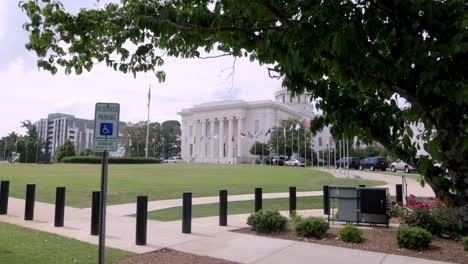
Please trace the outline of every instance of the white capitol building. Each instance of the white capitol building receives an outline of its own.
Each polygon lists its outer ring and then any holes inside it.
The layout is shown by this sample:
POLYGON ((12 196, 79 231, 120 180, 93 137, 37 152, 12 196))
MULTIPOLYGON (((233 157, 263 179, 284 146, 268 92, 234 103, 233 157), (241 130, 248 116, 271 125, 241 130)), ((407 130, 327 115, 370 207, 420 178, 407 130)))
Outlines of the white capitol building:
MULTIPOLYGON (((264 137, 264 133, 273 127, 280 125, 281 121, 293 118, 300 120, 311 120, 314 116, 313 107, 310 103, 308 95, 292 96, 286 89, 281 89, 275 93, 275 101, 265 100, 248 102, 240 100, 236 100, 212 102, 196 105, 191 108, 181 110, 178 114, 181 115, 181 156, 183 160, 190 162, 229 163, 250 163, 257 157, 249 152, 255 141, 268 142, 269 136, 264 137), (241 136, 242 135, 261 133, 263 134, 260 138, 241 136)), ((328 145, 332 146, 333 140, 327 127, 312 139, 315 151, 326 149, 328 145)))

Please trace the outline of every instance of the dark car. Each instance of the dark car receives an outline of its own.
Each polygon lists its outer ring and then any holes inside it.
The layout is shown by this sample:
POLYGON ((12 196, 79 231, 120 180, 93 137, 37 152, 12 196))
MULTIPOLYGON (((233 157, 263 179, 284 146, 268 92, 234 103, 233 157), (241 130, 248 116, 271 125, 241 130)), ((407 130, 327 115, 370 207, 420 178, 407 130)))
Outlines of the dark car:
POLYGON ((360 165, 360 159, 357 157, 344 157, 342 158, 337 160, 335 164, 335 167, 338 168, 342 167, 343 168, 348 168, 348 163, 350 168, 358 169, 360 165))
POLYGON ((263 164, 270 165, 275 165, 284 166, 285 158, 284 156, 271 156, 269 157, 265 157, 263 161, 263 164))
POLYGON ((379 169, 383 171, 385 171, 388 167, 388 162, 386 158, 380 157, 369 157, 360 161, 360 164, 359 169, 363 170, 364 169, 369 169, 372 171, 379 169))

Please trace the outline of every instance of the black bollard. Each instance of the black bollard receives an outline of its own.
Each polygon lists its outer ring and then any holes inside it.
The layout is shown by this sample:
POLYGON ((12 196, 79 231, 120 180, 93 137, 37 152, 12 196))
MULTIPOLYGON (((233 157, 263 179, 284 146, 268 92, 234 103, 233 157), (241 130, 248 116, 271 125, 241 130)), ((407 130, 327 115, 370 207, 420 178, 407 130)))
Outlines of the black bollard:
POLYGON ((33 220, 34 216, 34 212, 35 192, 35 184, 27 184, 26 193, 25 209, 25 213, 24 220, 33 220))
POLYGON ((182 224, 182 233, 186 233, 187 234, 191 233, 191 226, 192 200, 192 193, 188 192, 184 193, 183 194, 183 205, 182 224))
POLYGON ((1 181, 0 186, 0 215, 4 215, 7 214, 8 208, 9 189, 9 181, 1 181))
POLYGON ((403 201, 403 191, 402 184, 396 184, 396 200, 397 204, 398 202, 402 203, 403 201))
POLYGON ((365 188, 367 186, 365 185, 359 185, 360 188, 365 188))
POLYGON ((227 213, 228 207, 227 190, 220 190, 219 193, 219 225, 222 226, 227 226, 227 213))
POLYGON ((294 214, 295 214, 296 208, 296 187, 289 187, 289 210, 290 216, 294 214))
POLYGON ((147 219, 148 201, 148 197, 146 196, 138 196, 137 199, 136 225, 136 245, 146 245, 147 241, 147 219))
POLYGON ((99 215, 100 197, 100 193, 99 191, 96 191, 92 192, 92 200, 91 219, 91 235, 97 236, 98 234, 99 236, 99 215))
POLYGON ((329 216, 330 214, 330 202, 329 191, 329 187, 328 185, 324 185, 323 188, 323 202, 324 214, 329 216))
POLYGON ((65 187, 57 187, 56 190, 56 196, 55 213, 55 217, 54 226, 57 227, 63 227, 64 225, 64 220, 65 200, 65 191, 66 191, 65 187))
POLYGON ((262 188, 255 188, 255 212, 262 210, 262 188))

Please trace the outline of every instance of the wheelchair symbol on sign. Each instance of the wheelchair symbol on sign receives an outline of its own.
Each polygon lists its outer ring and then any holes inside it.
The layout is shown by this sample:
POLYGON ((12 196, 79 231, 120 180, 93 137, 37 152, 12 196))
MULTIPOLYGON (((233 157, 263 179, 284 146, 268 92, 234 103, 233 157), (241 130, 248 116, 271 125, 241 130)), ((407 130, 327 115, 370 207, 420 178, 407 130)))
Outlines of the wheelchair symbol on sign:
POLYGON ((111 123, 101 123, 100 126, 100 135, 103 136, 111 136, 113 133, 113 124, 111 123))

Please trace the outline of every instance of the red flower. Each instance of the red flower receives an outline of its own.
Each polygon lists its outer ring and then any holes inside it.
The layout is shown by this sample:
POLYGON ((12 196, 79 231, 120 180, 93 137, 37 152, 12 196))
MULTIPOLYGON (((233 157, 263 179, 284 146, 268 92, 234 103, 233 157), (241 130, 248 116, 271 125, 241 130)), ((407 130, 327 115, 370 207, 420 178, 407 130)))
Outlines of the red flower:
POLYGON ((447 208, 447 205, 443 203, 440 205, 444 208, 447 208))
POLYGON ((410 194, 410 197, 415 198, 416 196, 412 194, 410 194))

